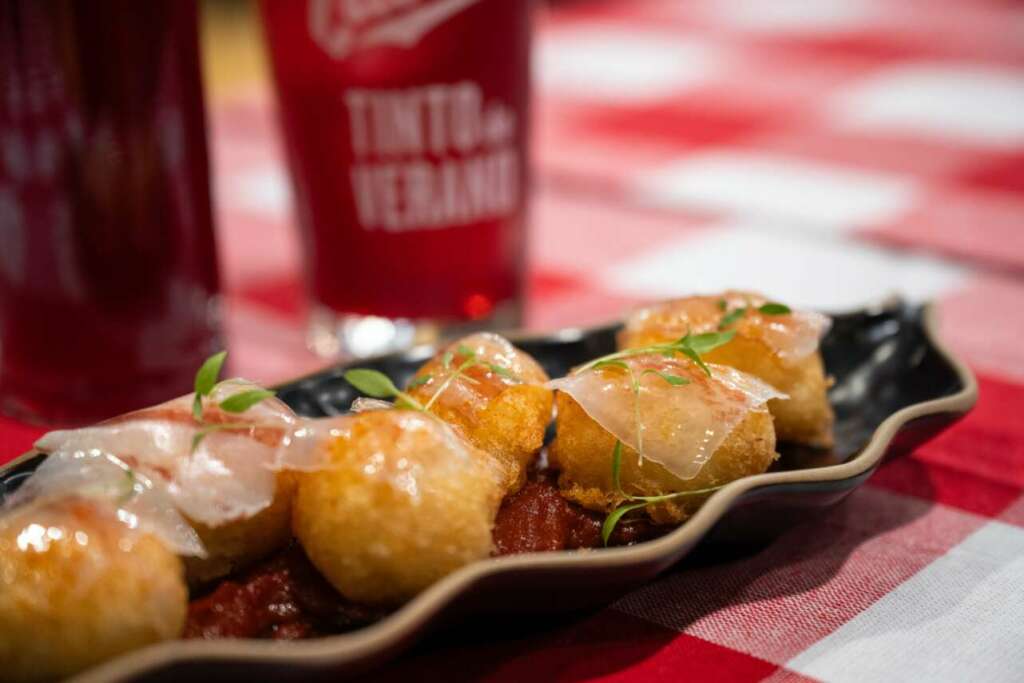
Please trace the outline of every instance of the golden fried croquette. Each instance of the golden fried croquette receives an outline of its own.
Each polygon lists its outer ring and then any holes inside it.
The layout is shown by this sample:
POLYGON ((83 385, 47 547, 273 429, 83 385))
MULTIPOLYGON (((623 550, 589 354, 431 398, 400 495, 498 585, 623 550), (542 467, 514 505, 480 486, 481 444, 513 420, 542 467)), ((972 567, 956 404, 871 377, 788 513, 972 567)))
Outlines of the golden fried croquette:
POLYGON ((507 492, 511 493, 522 486, 529 466, 543 445, 545 431, 550 421, 553 402, 552 391, 545 386, 548 376, 532 357, 516 348, 501 336, 490 333, 478 333, 453 342, 420 368, 410 383, 408 393, 425 405, 431 403, 430 410, 462 432, 475 446, 499 458, 507 472, 507 492), (459 367, 465 366, 462 375, 448 381, 459 367))
POLYGON ((469 562, 489 556, 492 547, 491 530, 502 495, 502 472, 491 456, 473 447, 439 419, 416 411, 395 409, 365 412, 352 417, 343 432, 325 442, 326 462, 319 470, 299 473, 293 516, 293 530, 311 561, 340 593, 352 601, 371 604, 400 604, 439 579, 469 562))
POLYGON ((268 556, 285 545, 292 536, 291 527, 291 511, 295 488, 295 475, 290 472, 279 472, 277 477, 275 494, 271 504, 251 517, 236 519, 214 526, 186 518, 188 522, 195 530, 206 552, 206 557, 185 556, 184 560, 189 586, 197 587, 245 568, 268 556))
MULTIPOLYGON (((632 495, 654 495, 707 488, 724 484, 742 477, 764 472, 777 457, 771 416, 765 409, 750 412, 730 434, 693 479, 684 480, 674 476, 661 465, 646 459, 640 465, 636 451, 628 446, 622 449, 620 480, 623 490, 632 495)), ((613 493, 611 474, 612 455, 616 439, 589 416, 570 395, 556 392, 557 435, 550 448, 551 465, 560 471, 559 482, 561 492, 567 498, 589 509, 608 512, 623 502, 624 498, 613 493)), ((691 516, 706 499, 707 495, 680 498, 646 507, 651 520, 661 524, 679 523, 691 516)))
POLYGON ((718 295, 696 296, 663 302, 637 311, 628 318, 619 338, 619 348, 637 348, 673 341, 689 333, 696 334, 715 331, 729 314, 735 319, 724 327, 737 332, 732 341, 705 354, 705 361, 730 366, 759 378, 787 395, 788 399, 773 399, 768 406, 774 420, 778 439, 818 447, 832 447, 834 416, 826 394, 829 385, 818 345, 820 337, 829 326, 828 318, 819 314, 803 311, 771 315, 757 309, 769 301, 756 293, 729 291, 718 295), (740 309, 745 309, 742 315, 735 314, 740 309))
POLYGON ((763 344, 759 341, 738 335, 729 343, 707 354, 706 361, 731 366, 758 377, 788 395, 788 399, 773 399, 767 406, 774 420, 778 440, 829 449, 833 444, 833 432, 834 414, 827 397, 828 381, 820 353, 816 352, 790 363, 779 362, 778 357, 765 353, 763 344))
POLYGON ((181 561, 155 537, 132 531, 94 503, 79 499, 67 499, 57 502, 27 506, 6 512, 0 520, 0 673, 4 680, 31 681, 63 678, 122 653, 158 642, 179 637, 185 622, 188 596, 181 561))
MULTIPOLYGON (((616 440, 623 442, 620 470, 621 491, 630 495, 654 496, 719 486, 743 476, 764 472, 776 457, 774 427, 764 403, 778 393, 754 378, 727 367, 710 365, 711 376, 689 361, 650 354, 621 359, 619 365, 580 370, 556 381, 556 436, 549 449, 550 465, 560 471, 559 486, 564 496, 590 509, 608 512, 626 499, 613 485, 612 464, 616 440)), ((647 506, 647 512, 656 523, 670 523, 684 521, 705 499, 695 496, 647 506)))

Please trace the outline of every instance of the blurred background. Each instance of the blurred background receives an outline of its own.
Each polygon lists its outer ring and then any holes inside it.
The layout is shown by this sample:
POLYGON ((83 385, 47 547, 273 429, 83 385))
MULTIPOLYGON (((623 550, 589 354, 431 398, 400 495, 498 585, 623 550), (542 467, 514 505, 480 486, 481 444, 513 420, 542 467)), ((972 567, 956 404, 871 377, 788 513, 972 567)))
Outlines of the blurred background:
MULTIPOLYGON (((526 326, 545 329, 609 320, 640 300, 732 286, 753 287, 799 304, 840 311, 894 293, 941 302, 948 337, 974 364, 1024 376, 1016 340, 1024 328, 1024 72, 1024 8, 1019 3, 984 0, 750 0, 578 0, 540 6, 534 44, 534 195, 530 215, 526 326)), ((228 306, 227 328, 242 372, 269 381, 315 368, 324 362, 307 352, 301 324, 305 303, 299 272, 299 250, 259 24, 251 3, 240 0, 208 0, 201 5, 204 72, 208 86, 216 213, 228 306)))
MULTIPOLYGON (((535 4, 532 42, 531 170, 524 259, 511 261, 524 289, 522 324, 536 330, 605 322, 644 300, 731 287, 756 289, 796 305, 843 311, 897 293, 915 300, 938 300, 946 336, 975 367, 1024 379, 1024 357, 1018 347, 1024 316, 1024 5, 996 0, 568 0, 535 4)), ((213 218, 223 299, 222 326, 234 372, 262 382, 274 382, 316 369, 328 362, 311 351, 307 325, 311 313, 295 202, 259 6, 245 0, 203 0, 198 4, 201 65, 205 91, 213 218)), ((320 269, 358 269, 361 290, 414 295, 417 285, 374 276, 375 263, 359 250, 320 253, 320 269)), ((500 22, 488 29, 497 43, 516 28, 500 22)), ((489 314, 493 300, 470 297, 466 306, 489 314)), ((496 118, 495 136, 508 134, 508 118, 496 118)), ((294 80, 315 72, 298 68, 294 80)), ((151 334, 154 345, 168 332, 151 334)), ((103 68, 115 72, 115 56, 103 68)))

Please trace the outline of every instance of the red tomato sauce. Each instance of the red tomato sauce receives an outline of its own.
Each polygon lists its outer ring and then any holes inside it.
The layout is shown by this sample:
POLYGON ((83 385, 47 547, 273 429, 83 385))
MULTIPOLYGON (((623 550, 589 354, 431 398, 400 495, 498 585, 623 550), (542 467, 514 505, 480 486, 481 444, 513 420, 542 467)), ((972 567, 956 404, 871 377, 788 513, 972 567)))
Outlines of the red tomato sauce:
MULTIPOLYGON (((315 569, 296 542, 243 575, 222 581, 214 590, 191 601, 184 637, 203 639, 234 638, 255 638, 290 640, 346 632, 371 624, 387 615, 389 610, 353 603, 343 598, 315 569)), ((521 490, 506 499, 498 513, 493 534, 496 555, 592 548, 600 547, 603 514, 587 510, 563 498, 558 491, 555 473, 535 471, 521 490)), ((621 522, 610 539, 610 545, 628 545, 659 536, 669 530, 643 521, 621 522)))
POLYGON ((222 581, 212 592, 191 601, 183 637, 203 639, 236 638, 266 638, 278 640, 292 640, 349 631, 371 624, 387 615, 387 610, 352 603, 341 597, 311 564, 298 544, 292 545, 239 577, 222 581))
MULTIPOLYGON (((506 498, 497 516, 493 535, 496 556, 531 552, 569 550, 602 547, 601 530, 605 515, 585 509, 565 499, 558 491, 556 473, 546 471, 533 473, 521 490, 506 498)), ((645 521, 620 522, 609 540, 609 545, 629 545, 661 535, 665 531, 645 521)))

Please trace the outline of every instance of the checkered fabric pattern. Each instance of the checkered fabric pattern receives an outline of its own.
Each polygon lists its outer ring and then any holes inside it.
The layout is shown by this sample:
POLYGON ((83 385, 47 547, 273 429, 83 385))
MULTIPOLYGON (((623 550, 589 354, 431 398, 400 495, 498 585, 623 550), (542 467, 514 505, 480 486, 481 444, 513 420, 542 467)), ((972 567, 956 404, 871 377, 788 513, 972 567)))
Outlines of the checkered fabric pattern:
MULTIPOLYGON (((536 47, 536 181, 531 230, 528 326, 541 329, 609 320, 637 301, 729 286, 755 288, 800 305, 842 310, 898 292, 913 300, 938 300, 945 338, 980 374, 981 402, 963 422, 906 458, 888 463, 842 505, 794 530, 756 554, 708 563, 687 563, 596 614, 473 633, 445 633, 380 671, 374 679, 597 680, 1023 680, 1024 663, 1024 305, 1024 5, 994 0, 600 0, 563 3, 542 16, 536 47)), ((298 248, 290 197, 268 94, 260 92, 215 106, 212 116, 218 225, 229 300, 228 329, 236 371, 267 383, 315 369, 322 363, 305 349, 298 248)), ((0 420, 0 453, 9 457, 27 448, 39 430, 0 420)))

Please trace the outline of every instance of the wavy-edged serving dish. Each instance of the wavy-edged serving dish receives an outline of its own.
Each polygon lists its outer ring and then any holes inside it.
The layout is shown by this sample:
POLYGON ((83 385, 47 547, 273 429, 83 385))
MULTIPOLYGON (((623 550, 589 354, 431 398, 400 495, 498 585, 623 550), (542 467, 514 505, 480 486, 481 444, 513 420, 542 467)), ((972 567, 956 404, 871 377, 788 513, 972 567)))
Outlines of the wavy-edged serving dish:
MULTIPOLYGON (((941 432, 971 409, 978 396, 973 374, 937 340, 934 307, 893 302, 838 316, 821 346, 826 367, 835 382, 828 393, 836 414, 836 448, 829 452, 780 447, 782 459, 770 472, 737 480, 717 491, 689 521, 663 537, 633 546, 589 551, 534 553, 489 559, 466 566, 438 582, 384 620, 357 631, 311 640, 284 643, 258 640, 174 641, 135 651, 76 677, 81 683, 120 680, 175 681, 197 679, 284 681, 358 673, 398 654, 428 630, 475 613, 549 613, 609 602, 674 565, 702 541, 737 543, 762 542, 844 498, 866 480, 883 459, 905 453, 941 432)), ((565 374, 572 366, 614 350, 617 324, 589 329, 569 329, 543 336, 510 335, 516 344, 534 356, 552 377, 565 374)), ((345 366, 337 366, 280 386, 278 395, 302 415, 315 416, 344 412, 356 395, 342 377, 345 366)), ((425 347, 358 363, 388 373, 399 384, 404 383, 435 350, 425 347)), ((29 453, 0 471, 0 497, 18 486, 45 457, 29 453)))

